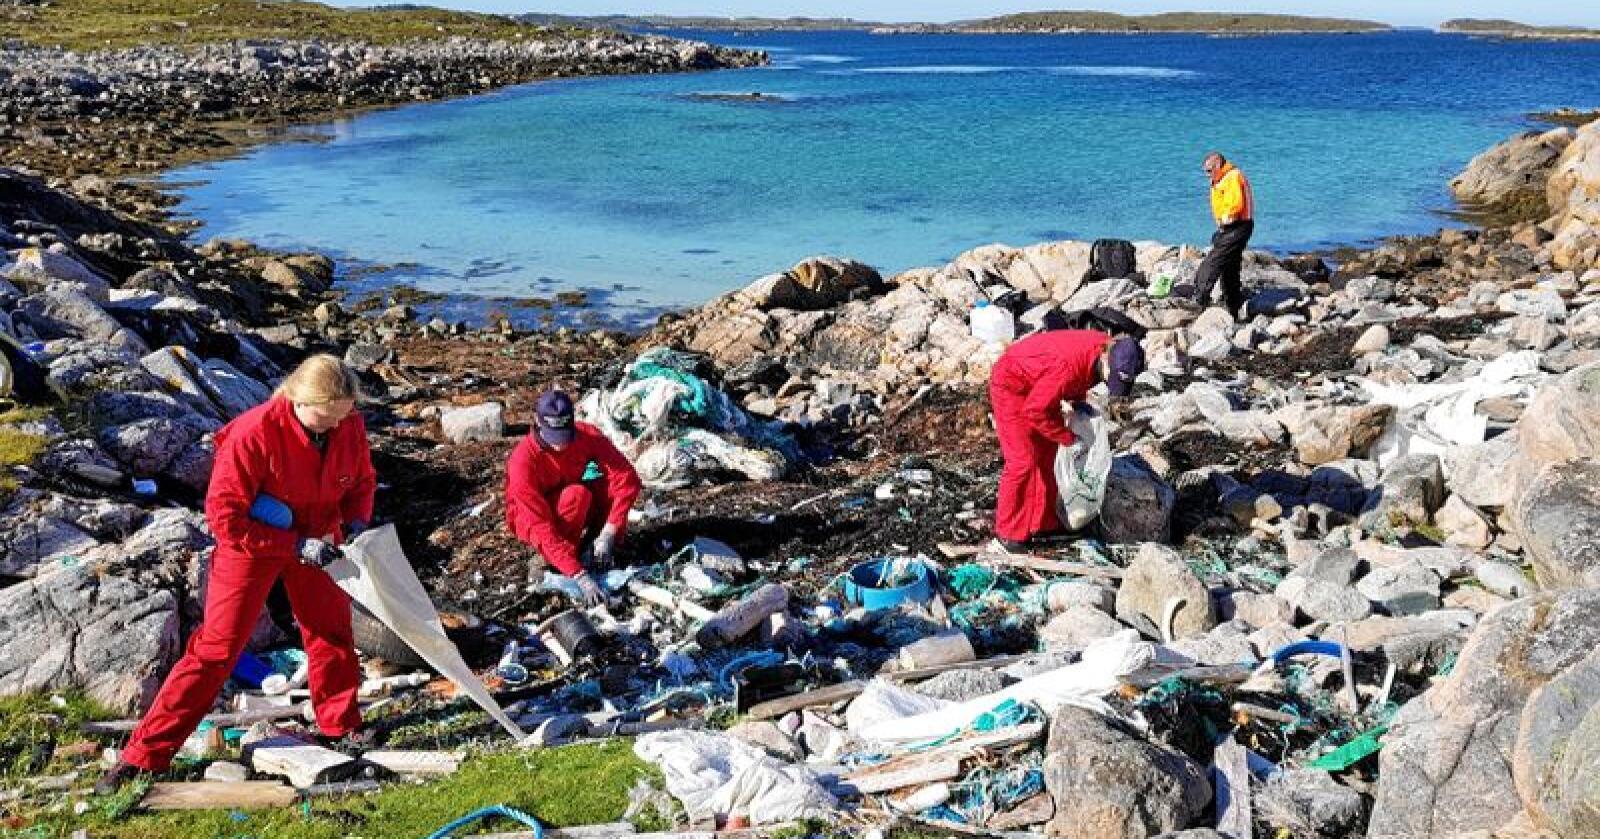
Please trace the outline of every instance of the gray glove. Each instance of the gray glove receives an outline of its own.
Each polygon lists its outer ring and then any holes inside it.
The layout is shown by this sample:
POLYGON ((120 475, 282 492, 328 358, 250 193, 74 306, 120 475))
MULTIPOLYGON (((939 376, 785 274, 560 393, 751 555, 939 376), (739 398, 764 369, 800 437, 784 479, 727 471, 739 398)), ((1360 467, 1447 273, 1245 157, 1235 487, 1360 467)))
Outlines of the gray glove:
POLYGON ((324 539, 308 539, 300 540, 297 551, 300 563, 314 567, 322 568, 339 558, 339 551, 334 545, 324 539))
POLYGON ((581 572, 573 578, 582 592, 582 605, 586 608, 592 608, 605 603, 607 599, 606 594, 597 582, 586 572, 581 572))
POLYGON ((614 560, 614 553, 617 529, 613 525, 608 523, 600 531, 594 540, 592 547, 592 556, 594 565, 597 570, 605 570, 612 567, 614 560))

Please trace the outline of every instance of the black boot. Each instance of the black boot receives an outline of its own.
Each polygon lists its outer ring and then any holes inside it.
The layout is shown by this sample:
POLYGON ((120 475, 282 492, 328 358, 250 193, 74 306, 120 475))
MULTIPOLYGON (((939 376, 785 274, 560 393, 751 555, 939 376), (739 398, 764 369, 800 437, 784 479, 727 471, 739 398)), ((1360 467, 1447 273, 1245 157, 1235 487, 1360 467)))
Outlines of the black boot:
POLYGON ((142 768, 129 763, 119 761, 114 767, 106 772, 99 778, 94 787, 94 794, 105 796, 114 794, 127 784, 141 778, 153 776, 154 774, 142 768))

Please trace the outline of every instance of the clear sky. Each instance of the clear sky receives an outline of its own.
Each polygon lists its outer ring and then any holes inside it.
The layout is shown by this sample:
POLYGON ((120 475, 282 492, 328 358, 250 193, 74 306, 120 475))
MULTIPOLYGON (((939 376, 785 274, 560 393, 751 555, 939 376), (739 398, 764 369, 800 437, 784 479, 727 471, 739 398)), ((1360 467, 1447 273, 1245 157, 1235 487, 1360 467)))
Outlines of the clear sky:
MULTIPOLYGON (((840 0, 431 0, 428 5, 496 12, 541 12, 582 15, 635 14, 848 17, 867 20, 939 22, 1031 10, 1090 8, 1128 13, 1193 10, 1214 10, 1287 13, 1370 19, 1401 25, 1433 26, 1446 19, 1460 17, 1505 18, 1535 24, 1561 24, 1600 27, 1600 3, 1595 0, 1457 0, 1335 0, 1326 3, 1307 0, 1216 0, 1148 2, 1144 0, 1068 0, 1053 4, 1019 5, 1016 0, 939 0, 933 3, 916 0, 883 0, 870 4, 840 0)), ((352 6, 381 5, 385 0, 334 1, 334 5, 352 6)))

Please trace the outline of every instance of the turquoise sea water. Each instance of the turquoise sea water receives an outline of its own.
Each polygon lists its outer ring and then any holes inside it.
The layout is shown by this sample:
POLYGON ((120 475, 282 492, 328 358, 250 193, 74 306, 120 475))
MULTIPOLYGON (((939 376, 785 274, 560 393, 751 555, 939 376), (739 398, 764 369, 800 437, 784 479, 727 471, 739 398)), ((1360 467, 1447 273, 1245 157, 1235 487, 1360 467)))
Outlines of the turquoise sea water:
POLYGON ((693 304, 818 252, 854 257, 889 271, 937 263, 981 243, 1103 237, 1203 242, 1210 231, 1200 156, 1215 147, 1239 162, 1252 177, 1259 207, 1256 245, 1285 249, 1312 248, 1438 228, 1449 201, 1444 182, 1477 152, 1524 126, 1529 110, 1600 103, 1600 43, 1505 43, 1410 32, 1380 35, 1223 38, 1188 36, 876 36, 860 33, 684 33, 692 37, 771 51, 773 67, 717 73, 556 81, 471 98, 376 113, 318 128, 325 142, 266 145, 238 159, 176 171, 186 212, 205 223, 200 235, 240 236, 279 247, 312 248, 390 268, 348 282, 357 290, 395 283, 482 297, 551 297, 563 290, 588 290, 601 316, 637 321, 663 308, 693 304), (754 91, 771 98, 743 101, 715 97, 754 91))

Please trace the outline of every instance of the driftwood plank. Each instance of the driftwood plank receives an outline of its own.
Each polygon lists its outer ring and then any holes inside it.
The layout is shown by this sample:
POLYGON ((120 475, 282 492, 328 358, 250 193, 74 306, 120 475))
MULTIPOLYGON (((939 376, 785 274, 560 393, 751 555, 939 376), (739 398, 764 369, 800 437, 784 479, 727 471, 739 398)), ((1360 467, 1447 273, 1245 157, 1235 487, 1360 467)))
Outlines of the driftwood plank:
POLYGON ((296 791, 282 783, 269 781, 241 781, 237 782, 178 782, 153 784, 140 804, 145 808, 155 810, 241 809, 270 809, 290 806, 296 801, 296 791))

